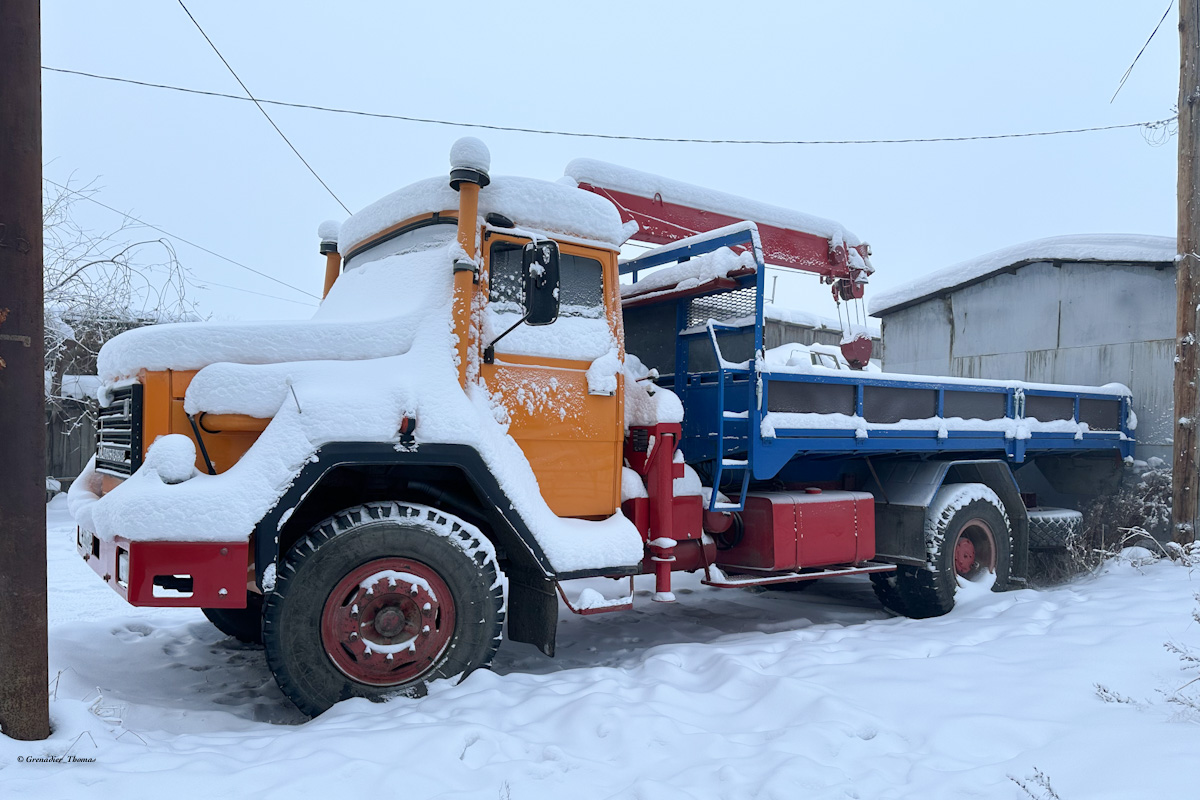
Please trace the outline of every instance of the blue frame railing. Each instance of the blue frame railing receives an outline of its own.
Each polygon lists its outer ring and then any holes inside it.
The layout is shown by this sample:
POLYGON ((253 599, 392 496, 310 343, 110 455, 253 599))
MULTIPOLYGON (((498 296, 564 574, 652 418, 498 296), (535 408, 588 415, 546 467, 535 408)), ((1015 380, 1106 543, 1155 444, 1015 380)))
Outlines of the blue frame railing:
MULTIPOLYGON (((737 276, 729 282, 662 300, 675 303, 675 370, 669 381, 685 407, 684 430, 681 447, 688 463, 713 462, 713 483, 718 486, 731 456, 745 455, 746 477, 761 480, 774 478, 790 460, 803 456, 825 457, 900 454, 922 457, 955 452, 991 453, 1019 464, 1031 453, 1115 450, 1123 457, 1133 454, 1134 440, 1128 425, 1130 397, 1110 393, 1062 390, 920 378, 909 380, 873 377, 871 373, 854 371, 802 372, 772 371, 762 366, 765 266, 755 224, 748 222, 659 248, 620 264, 620 273, 638 276, 639 271, 686 260, 725 247, 743 247, 754 253, 755 273, 737 276), (977 423, 966 429, 930 430, 928 425, 905 427, 900 423, 873 423, 863 420, 863 390, 872 386, 936 391, 935 416, 921 421, 942 419, 946 391, 1003 394, 1006 424, 1024 419, 1024 404, 1030 397, 1063 397, 1072 399, 1072 421, 1080 420, 1080 401, 1089 399, 1119 401, 1119 430, 1078 432, 1030 431, 1027 439, 1016 437, 1008 424, 989 430, 977 423), (763 436, 763 422, 770 406, 771 384, 782 382, 852 385, 856 426, 847 428, 775 428, 773 436, 763 436), (748 288, 755 290, 753 324, 734 326, 723 324, 689 326, 688 309, 693 299, 748 288), (753 355, 744 363, 730 364, 721 357, 721 341, 723 336, 742 335, 753 328, 753 355), (695 338, 710 338, 717 369, 692 372, 688 363, 695 338)), ((717 494, 713 491, 709 506, 715 508, 717 494)))

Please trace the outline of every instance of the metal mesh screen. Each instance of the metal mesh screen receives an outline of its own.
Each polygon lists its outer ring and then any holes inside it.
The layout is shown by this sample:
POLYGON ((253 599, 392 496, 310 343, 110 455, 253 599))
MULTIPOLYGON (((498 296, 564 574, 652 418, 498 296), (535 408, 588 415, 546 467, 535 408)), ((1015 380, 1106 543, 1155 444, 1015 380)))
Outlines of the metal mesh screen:
POLYGON ((753 286, 708 296, 694 298, 689 301, 687 316, 687 327, 705 323, 709 319, 724 322, 746 317, 753 317, 756 310, 756 290, 753 286))

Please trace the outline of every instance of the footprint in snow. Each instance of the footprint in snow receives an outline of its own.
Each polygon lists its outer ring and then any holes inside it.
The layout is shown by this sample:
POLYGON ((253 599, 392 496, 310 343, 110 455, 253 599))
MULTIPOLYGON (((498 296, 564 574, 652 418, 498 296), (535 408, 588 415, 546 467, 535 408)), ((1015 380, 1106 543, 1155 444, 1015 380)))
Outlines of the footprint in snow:
POLYGON ((129 623, 124 626, 112 629, 112 634, 123 642, 133 642, 147 637, 153 633, 154 628, 148 625, 141 623, 129 623))

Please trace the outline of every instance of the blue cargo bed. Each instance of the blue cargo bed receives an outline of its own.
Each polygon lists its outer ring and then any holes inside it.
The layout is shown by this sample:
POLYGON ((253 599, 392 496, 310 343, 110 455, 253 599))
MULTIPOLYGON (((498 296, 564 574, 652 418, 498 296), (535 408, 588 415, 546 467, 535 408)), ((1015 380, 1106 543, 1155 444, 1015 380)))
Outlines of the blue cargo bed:
MULTIPOLYGON (((763 347, 764 265, 756 228, 748 221, 652 250, 621 265, 621 274, 632 274, 636 283, 623 292, 627 350, 660 372, 659 383, 676 391, 684 406, 682 450, 688 463, 701 466, 712 486, 741 485, 743 497, 748 482, 771 480, 797 459, 843 459, 848 457, 909 455, 931 459, 943 454, 970 454, 1022 463, 1028 456, 1108 451, 1126 458, 1134 447, 1129 391, 1124 386, 1086 387, 889 374, 840 368, 832 355, 784 364, 768 359, 763 347), (674 274, 661 270, 645 291, 637 283, 639 271, 675 264, 674 274), (742 250, 738 260, 716 252, 725 247, 742 250)), ((723 508, 713 492, 709 508, 723 508)))

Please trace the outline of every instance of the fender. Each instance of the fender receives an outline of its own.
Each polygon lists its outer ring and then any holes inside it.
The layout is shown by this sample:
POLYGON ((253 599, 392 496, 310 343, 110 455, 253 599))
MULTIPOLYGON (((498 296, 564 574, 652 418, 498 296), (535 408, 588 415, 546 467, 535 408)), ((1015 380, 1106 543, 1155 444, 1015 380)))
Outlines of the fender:
POLYGON ((322 445, 303 467, 273 507, 256 525, 254 531, 255 581, 261 589, 265 567, 277 561, 280 545, 280 532, 291 517, 304 506, 305 500, 331 472, 342 467, 402 466, 409 467, 450 467, 457 471, 469 484, 481 502, 476 512, 488 522, 491 536, 504 551, 510 564, 510 572, 520 572, 526 580, 549 581, 598 576, 622 576, 637 573, 641 567, 617 566, 557 573, 531 531, 478 452, 468 445, 446 444, 421 444, 402 450, 393 442, 333 442, 322 445))
POLYGON ((476 450, 466 445, 424 444, 400 451, 394 443, 334 442, 322 445, 303 467, 274 506, 255 527, 254 544, 256 582, 261 588, 264 569, 279 558, 280 532, 289 518, 302 507, 309 494, 334 470, 341 467, 383 466, 452 467, 459 471, 483 501, 479 512, 491 525, 493 535, 512 561, 523 569, 550 579, 553 573, 550 563, 529 529, 476 450))
POLYGON ((943 483, 981 483, 992 489, 1003 503, 1011 525, 1012 545, 1009 582, 1024 586, 1028 568, 1028 517, 1015 477, 1007 462, 988 460, 931 461, 899 461, 878 464, 878 483, 871 481, 871 490, 875 497, 877 550, 877 559, 920 567, 926 561, 924 527, 926 510, 943 483))

